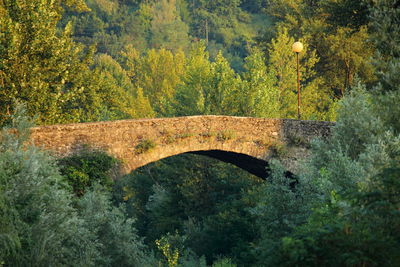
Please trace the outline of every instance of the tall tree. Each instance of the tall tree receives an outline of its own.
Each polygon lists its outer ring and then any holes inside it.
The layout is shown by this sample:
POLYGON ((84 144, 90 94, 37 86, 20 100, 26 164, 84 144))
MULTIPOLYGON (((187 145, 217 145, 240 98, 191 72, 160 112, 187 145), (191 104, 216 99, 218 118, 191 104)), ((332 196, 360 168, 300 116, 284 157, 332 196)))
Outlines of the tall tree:
POLYGON ((357 30, 358 28, 367 24, 368 22, 369 11, 367 1, 338 0, 326 0, 322 1, 318 1, 321 3, 318 3, 327 17, 327 22, 332 25, 337 25, 341 27, 347 27, 352 28, 357 30))
MULTIPOLYGON (((37 122, 42 124, 78 121, 88 121, 98 119, 100 107, 99 97, 96 92, 97 88, 91 84, 91 72, 89 68, 91 53, 85 54, 82 47, 74 43, 71 38, 71 25, 69 24, 61 31, 57 28, 57 24, 60 20, 63 10, 59 1, 44 0, 14 1, 5 0, 0 2, 0 26, 2 34, 0 38, 0 84, 1 120, 4 121, 4 116, 11 109, 14 98, 28 103, 28 111, 30 115, 37 115, 37 122)), ((83 2, 77 1, 70 1, 66 4, 79 4, 80 9, 84 8, 83 2)))
POLYGON ((249 56, 245 60, 244 68, 245 70, 242 74, 242 84, 239 88, 241 89, 237 93, 236 99, 241 102, 240 106, 240 110, 238 115, 249 116, 276 118, 280 117, 280 108, 279 101, 280 93, 277 87, 275 86, 276 82, 276 78, 273 71, 268 72, 265 63, 266 59, 261 50, 255 48, 249 56))
POLYGON ((344 96, 345 91, 353 85, 354 76, 358 74, 360 78, 367 82, 372 80, 374 76, 373 69, 369 61, 373 54, 373 49, 372 45, 368 40, 369 36, 366 27, 361 27, 357 32, 350 28, 346 28, 340 27, 335 34, 328 35, 325 40, 325 44, 330 48, 326 51, 329 59, 326 64, 332 71, 326 75, 331 78, 329 83, 332 88, 340 89, 341 96, 344 96))
POLYGON ((175 54, 165 49, 156 50, 156 49, 149 50, 144 56, 140 56, 136 49, 130 46, 127 46, 123 55, 126 69, 135 87, 142 88, 143 95, 149 99, 151 107, 152 107, 158 116, 172 116, 174 113, 173 106, 173 100, 175 96, 176 87, 181 83, 181 79, 185 72, 185 56, 183 52, 179 51, 175 54))
POLYGON ((186 71, 181 84, 178 84, 176 96, 176 115, 194 115, 205 114, 205 96, 210 90, 210 83, 212 72, 211 63, 209 59, 209 54, 205 50, 205 45, 200 43, 192 46, 191 50, 188 56, 186 67, 186 71))
POLYGON ((154 113, 150 106, 149 100, 144 96, 142 91, 140 88, 136 88, 132 83, 129 77, 128 72, 123 69, 118 62, 114 60, 111 56, 103 54, 98 54, 95 58, 95 73, 98 77, 99 83, 99 93, 102 100, 102 115, 101 119, 106 120, 110 120, 132 118, 142 118, 154 116, 154 113))
POLYGON ((206 92, 204 101, 205 105, 205 113, 208 114, 227 115, 233 115, 238 108, 238 102, 233 93, 238 89, 236 89, 241 83, 241 79, 230 66, 228 61, 224 58, 221 51, 220 51, 216 57, 216 61, 212 63, 212 75, 210 80, 210 84, 209 91, 206 92))

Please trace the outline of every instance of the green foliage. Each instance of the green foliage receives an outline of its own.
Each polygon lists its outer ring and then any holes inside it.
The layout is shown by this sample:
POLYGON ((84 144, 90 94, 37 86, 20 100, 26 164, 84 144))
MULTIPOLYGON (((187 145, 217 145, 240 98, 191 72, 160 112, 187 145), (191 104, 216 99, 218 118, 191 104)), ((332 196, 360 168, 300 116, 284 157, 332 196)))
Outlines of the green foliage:
POLYGON ((378 50, 377 54, 375 53, 373 62, 377 69, 377 74, 379 78, 381 90, 390 91, 398 91, 398 76, 391 74, 399 71, 400 65, 399 61, 400 53, 400 49, 398 42, 400 34, 400 30, 398 26, 398 19, 400 12, 397 1, 392 0, 384 1, 376 1, 370 4, 371 22, 371 29, 372 31, 371 38, 378 50))
POLYGON ((179 49, 184 49, 188 47, 189 42, 189 38, 188 34, 189 28, 186 23, 182 21, 178 13, 177 8, 177 0, 162 0, 157 2, 156 2, 152 8, 151 33, 151 38, 149 42, 150 47, 157 48, 163 48, 176 51, 179 49))
POLYGON ((171 252, 177 247, 180 257, 179 263, 183 266, 202 266, 199 256, 204 255, 210 265, 221 254, 245 265, 250 265, 254 260, 250 251, 249 243, 257 236, 257 230, 252 222, 252 216, 246 208, 255 205, 252 196, 252 188, 259 185, 260 180, 230 166, 226 168, 223 164, 200 156, 188 155, 182 155, 177 157, 165 159, 141 169, 136 173, 117 182, 116 198, 121 200, 125 197, 128 213, 139 215, 136 225, 141 236, 145 236, 148 244, 154 247, 154 241, 170 233, 180 233, 170 236, 169 240, 171 252))
POLYGON ((244 67, 246 71, 242 73, 242 85, 238 91, 236 97, 242 101, 240 104, 238 115, 261 117, 276 118, 280 117, 280 107, 279 103, 280 95, 278 88, 275 85, 276 78, 272 71, 268 72, 265 63, 266 59, 262 52, 258 49, 254 48, 249 56, 245 60, 244 67))
POLYGON ((179 255, 180 253, 178 248, 171 248, 170 240, 172 236, 168 234, 169 235, 164 236, 154 242, 156 243, 158 249, 162 251, 163 256, 167 259, 168 266, 170 267, 174 267, 178 266, 179 255))
POLYGON ((249 15, 241 10, 240 6, 240 1, 236 0, 232 1, 220 0, 222 1, 197 1, 193 2, 191 8, 192 16, 191 31, 193 36, 204 40, 211 46, 226 47, 230 48, 226 52, 233 56, 239 53, 243 58, 246 54, 244 47, 247 42, 251 42, 251 36, 249 39, 249 32, 241 32, 241 27, 245 27, 246 23, 249 19, 249 15))
POLYGON ((334 76, 333 78, 331 73, 328 77, 332 77, 330 82, 332 87, 340 88, 341 94, 343 97, 346 90, 353 84, 354 77, 357 73, 366 83, 374 79, 373 67, 368 61, 372 56, 374 50, 372 44, 368 40, 369 37, 366 26, 362 26, 358 31, 354 31, 354 29, 342 27, 337 29, 336 33, 331 35, 327 36, 325 40, 326 44, 329 48, 328 55, 330 59, 327 65, 335 70, 334 76))
POLYGON ((140 154, 147 152, 156 147, 156 143, 154 141, 147 139, 143 139, 145 140, 141 140, 135 147, 135 153, 140 154))
POLYGON ((72 188, 75 195, 80 196, 84 195, 88 188, 97 183, 101 184, 106 189, 110 191, 113 183, 112 178, 112 171, 117 168, 118 161, 104 152, 100 151, 92 150, 89 148, 85 148, 77 153, 58 160, 58 165, 65 180, 72 188))
POLYGON ((126 217, 123 206, 119 207, 115 207, 111 203, 110 197, 108 192, 104 192, 104 188, 99 186, 95 186, 77 201, 77 206, 79 214, 83 221, 83 225, 92 232, 92 237, 86 242, 91 242, 96 245, 98 254, 95 263, 96 266, 150 266, 156 263, 152 259, 145 254, 145 247, 138 236, 134 227, 134 219, 126 217))
POLYGON ((271 144, 270 149, 273 154, 277 156, 277 158, 282 158, 288 155, 288 148, 286 144, 279 142, 275 142, 271 144))
MULTIPOLYGON (((143 1, 90 0, 86 1, 92 12, 77 13, 69 10, 64 17, 63 26, 71 17, 74 21, 74 38, 87 45, 97 45, 98 52, 110 55, 113 59, 118 61, 131 80, 134 92, 123 92, 114 71, 110 68, 102 69, 99 80, 93 83, 95 91, 100 88, 100 98, 103 103, 90 120, 101 119, 115 119, 127 117, 142 117, 205 114, 223 114, 264 117, 296 117, 296 83, 295 59, 291 46, 295 39, 305 42, 305 49, 300 55, 301 70, 302 119, 334 120, 338 99, 355 84, 356 77, 369 84, 375 82, 374 67, 387 68, 375 62, 373 66, 369 61, 375 50, 375 45, 368 40, 371 34, 367 27, 369 13, 382 17, 383 12, 397 12, 395 8, 387 11, 382 3, 376 3, 374 11, 370 11, 364 1, 334 0, 312 1, 308 0, 292 1, 263 0, 255 1, 190 1, 186 0, 172 1, 143 1), (190 51, 190 41, 196 47, 190 51), (108 98, 107 91, 113 92, 108 98), (181 51, 188 52, 185 57, 181 51)), ((372 22, 372 27, 384 31, 391 29, 372 22)))
MULTIPOLYGON (((144 245, 137 235, 133 226, 134 220, 127 218, 123 211, 124 207, 114 207, 105 188, 98 185, 78 199, 72 195, 54 160, 45 153, 32 146, 26 144, 29 130, 26 126, 30 123, 19 111, 21 107, 17 106, 18 115, 14 116, 12 125, 18 132, 11 132, 7 127, 1 132, 0 155, 0 262, 8 266, 62 266, 66 265, 81 266, 113 266, 117 265, 132 266, 154 266, 155 262, 146 254, 144 245)), ((91 170, 94 175, 100 171, 91 170)), ((107 164, 107 160, 102 163, 107 164)))
POLYGON ((177 88, 176 99, 176 111, 178 115, 211 114, 222 115, 220 114, 230 115, 235 114, 238 107, 238 102, 235 98, 234 93, 241 84, 240 78, 229 65, 228 61, 223 56, 221 52, 218 53, 215 62, 209 62, 208 53, 204 51, 205 49, 203 45, 193 46, 190 54, 189 59, 186 65, 186 71, 183 79, 177 88))
MULTIPOLYGON (((313 106, 317 106, 322 99, 326 107, 318 107, 317 111, 326 110, 331 104, 329 100, 332 96, 343 97, 345 91, 355 84, 354 77, 360 77, 364 82, 371 83, 375 80, 374 70, 369 61, 375 50, 374 46, 368 39, 370 35, 367 29, 369 10, 365 1, 332 0, 314 1, 303 0, 299 1, 282 1, 270 0, 266 12, 275 17, 277 32, 271 36, 277 38, 281 27, 287 28, 289 34, 297 39, 302 39, 307 46, 314 48, 319 61, 314 62, 313 69, 317 71, 316 79, 319 83, 315 85, 320 89, 314 88, 315 92, 320 92, 323 87, 323 92, 318 100, 313 100, 313 106)), ((302 76, 302 81, 310 82, 308 78, 302 76)), ((333 119, 331 115, 325 119, 333 119)), ((306 55, 308 51, 300 53, 306 55)), ((289 81, 294 83, 295 79, 289 81)), ((308 75, 309 71, 304 72, 308 75)))
POLYGON ((225 259, 221 259, 217 261, 212 264, 212 267, 236 267, 237 265, 232 263, 230 259, 224 258, 225 259))
POLYGON ((128 46, 124 55, 126 62, 128 72, 134 84, 138 87, 142 88, 144 96, 148 98, 151 106, 158 115, 165 116, 170 116, 174 114, 173 108, 175 89, 181 82, 181 78, 184 74, 185 56, 182 52, 173 53, 165 49, 157 50, 153 49, 148 51, 143 57, 140 57, 135 49, 128 46))
POLYGON ((280 265, 278 250, 280 239, 289 235, 300 225, 306 221, 310 212, 308 188, 307 183, 300 183, 294 191, 292 185, 295 181, 286 176, 283 168, 276 161, 271 161, 271 171, 269 179, 269 183, 263 185, 258 193, 259 197, 256 207, 252 209, 252 213, 256 215, 257 223, 260 228, 261 234, 260 240, 255 249, 259 265, 280 265))
MULTIPOLYGON (((61 30, 57 28, 62 12, 60 2, 43 0, 25 1, 1 1, 0 6, 0 26, 2 34, 0 36, 0 57, 2 61, 0 68, 0 89, 1 117, 0 121, 4 121, 4 115, 12 109, 12 103, 14 99, 26 102, 29 116, 37 115, 36 122, 43 124, 97 120, 101 106, 96 86, 90 82, 91 74, 89 67, 91 52, 85 53, 82 46, 75 44, 70 37, 72 29, 70 24, 61 30)), ((78 4, 82 1, 70 1, 78 4)))
POLYGON ((395 240, 399 235, 398 227, 399 223, 398 204, 398 199, 393 199, 399 190, 398 179, 399 169, 392 168, 383 170, 376 178, 374 188, 363 192, 355 192, 341 197, 333 194, 330 200, 326 205, 314 210, 307 223, 297 229, 295 234, 282 240, 280 247, 281 258, 286 266, 300 265, 315 266, 325 265, 366 266, 374 266, 378 263, 387 266, 395 266, 399 263, 398 244, 395 240))
POLYGON ((111 57, 105 54, 98 54, 95 58, 95 74, 98 75, 100 88, 99 92, 102 99, 103 107, 101 120, 109 120, 124 119, 138 117, 143 118, 153 114, 147 114, 145 108, 141 107, 141 98, 140 94, 133 85, 126 71, 111 57))
MULTIPOLYGON (((78 265, 82 264, 87 265, 93 264, 93 257, 96 247, 87 241, 90 234, 89 230, 84 228, 72 205, 71 195, 67 192, 53 160, 44 153, 33 147, 23 147, 23 140, 5 130, 1 133, 2 137, 0 153, 0 215, 1 232, 0 237, 0 260, 11 266, 35 265, 60 265, 69 264, 78 265)), ((22 117, 18 117, 16 122, 19 126, 24 127, 18 122, 22 117)))
POLYGON ((233 97, 233 93, 240 82, 240 77, 237 76, 232 68, 229 65, 228 61, 224 58, 221 52, 219 52, 216 58, 216 61, 212 63, 211 67, 212 69, 212 75, 210 81, 210 90, 206 92, 204 97, 205 109, 205 114, 232 114, 236 108, 235 106, 236 102, 233 97))
MULTIPOLYGON (((371 91, 367 91, 364 85, 359 84, 341 101, 338 113, 338 120, 331 137, 325 141, 317 141, 313 143, 313 154, 308 162, 304 163, 303 170, 294 191, 284 192, 274 189, 268 194, 279 198, 280 202, 290 206, 293 193, 302 196, 295 199, 297 206, 286 207, 279 219, 285 219, 275 231, 269 232, 273 224, 261 233, 265 234, 260 241, 262 259, 270 265, 289 266, 398 266, 399 256, 397 252, 400 247, 399 240, 399 165, 400 149, 398 121, 393 118, 400 115, 394 101, 400 101, 398 84, 385 83, 385 76, 389 80, 396 79, 397 75, 396 68, 388 68, 384 75, 379 75, 381 83, 373 87, 371 91), (307 209, 300 213, 295 212, 300 210, 298 206, 307 209), (390 103, 393 108, 385 108, 390 103)), ((376 9, 372 8, 371 13, 377 15, 376 25, 399 20, 393 12, 386 14, 385 20, 381 16, 381 10, 392 6, 390 1, 376 3, 376 9)), ((261 213, 263 216, 278 211, 279 205, 261 213)), ((392 31, 389 38, 397 38, 398 32, 392 31)), ((396 56, 389 61, 394 62, 399 61, 396 56)), ((380 48, 380 41, 375 40, 380 48)), ((381 42, 385 42, 384 37, 381 42)))
MULTIPOLYGON (((287 27, 278 27, 276 39, 274 37, 268 47, 268 59, 270 76, 273 76, 275 91, 274 98, 276 105, 279 105, 277 109, 280 116, 286 118, 297 118, 297 88, 296 57, 292 51, 292 44, 296 41, 289 34, 287 27)), ((308 38, 304 38, 305 46, 303 52, 299 54, 300 60, 301 92, 301 109, 302 119, 309 119, 330 120, 329 112, 332 107, 333 103, 331 94, 325 88, 326 86, 320 78, 316 77, 315 67, 319 60, 315 51, 309 50, 308 38)))
MULTIPOLYGON (((239 95, 247 93, 242 85, 242 82, 240 78, 229 65, 227 60, 219 51, 215 62, 210 62, 208 53, 206 52, 204 46, 201 44, 192 47, 186 66, 186 71, 181 83, 178 85, 176 95, 176 106, 175 108, 177 115, 213 114, 222 115, 220 114, 231 115, 244 115, 242 112, 247 112, 244 108, 239 95)), ((245 115, 250 115, 248 112, 245 115)))
POLYGON ((288 134, 288 143, 291 145, 302 147, 310 148, 310 141, 307 140, 307 139, 300 135, 292 134, 288 134))
POLYGON ((343 27, 349 27, 357 29, 368 23, 369 10, 368 9, 367 1, 362 1, 340 0, 330 0, 326 1, 321 1, 320 7, 328 14, 327 21, 333 25, 337 25, 343 27))
POLYGON ((376 46, 379 50, 380 59, 384 62, 388 60, 398 59, 400 55, 400 48, 397 41, 400 34, 400 30, 398 26, 398 19, 400 11, 398 7, 397 1, 393 0, 384 1, 380 0, 370 3, 369 10, 371 17, 371 24, 373 32, 372 36, 376 46))
MULTIPOLYGON (((0 146, 0 265, 13 266, 49 265, 108 266, 250 266, 397 266, 399 262, 400 127, 399 52, 399 1, 391 0, 368 1, 330 0, 185 1, 93 0, 82 1, 18 0, 0 0, 0 124, 11 120, 10 114, 14 112, 12 130, 2 131, 0 146), (118 182, 111 202, 111 171, 116 161, 104 153, 87 151, 56 162, 47 155, 26 144, 30 122, 12 106, 15 100, 26 102, 29 115, 37 114, 36 123, 45 124, 165 116, 213 114, 266 117, 296 117, 297 97, 295 56, 290 47, 295 40, 303 41, 306 47, 300 55, 302 119, 335 120, 337 110, 338 120, 329 140, 312 142, 312 156, 299 167, 298 176, 294 178, 273 160, 270 165, 270 178, 264 183, 233 168, 197 156, 185 155, 152 164, 118 182), (148 257, 140 235, 153 250, 157 258, 148 257), (115 207, 114 202, 127 202, 115 207), (71 187, 78 198, 68 191, 71 187), (84 44, 78 46, 72 38, 84 44)), ((225 141, 234 139, 234 132, 207 132, 206 128, 202 137, 225 141)), ((143 140, 135 148, 135 153, 145 153, 156 145, 150 140, 143 140)), ((275 143, 270 146, 281 157, 288 147, 275 143)), ((289 140, 293 145, 310 146, 307 142, 293 135, 289 140)), ((167 138, 166 143, 192 136, 184 133, 167 138)), ((264 140, 256 142, 265 147, 264 140)))
POLYGON ((206 110, 205 109, 207 104, 205 98, 206 94, 211 90, 210 83, 212 72, 211 64, 208 53, 205 51, 205 47, 202 43, 197 45, 193 45, 188 56, 185 75, 183 76, 182 81, 177 87, 175 99, 177 103, 175 109, 177 115, 190 115, 205 114, 206 110))

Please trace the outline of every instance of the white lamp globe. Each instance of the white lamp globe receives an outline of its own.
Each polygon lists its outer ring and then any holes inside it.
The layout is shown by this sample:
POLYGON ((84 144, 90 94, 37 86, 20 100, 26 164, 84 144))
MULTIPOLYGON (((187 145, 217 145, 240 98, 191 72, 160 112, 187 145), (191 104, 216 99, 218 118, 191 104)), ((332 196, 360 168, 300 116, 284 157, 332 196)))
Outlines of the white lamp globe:
POLYGON ((303 49, 303 44, 300 42, 295 42, 292 47, 293 52, 300 53, 303 49))

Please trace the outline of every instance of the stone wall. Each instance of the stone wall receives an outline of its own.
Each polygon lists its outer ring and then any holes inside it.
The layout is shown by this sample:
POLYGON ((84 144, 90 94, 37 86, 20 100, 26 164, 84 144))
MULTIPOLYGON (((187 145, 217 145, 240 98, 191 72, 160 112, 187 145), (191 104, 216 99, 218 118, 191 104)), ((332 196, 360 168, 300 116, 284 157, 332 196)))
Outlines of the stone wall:
POLYGON ((104 150, 123 161, 124 172, 128 172, 152 162, 168 157, 188 152, 203 151, 218 151, 233 152, 228 155, 246 155, 256 159, 267 161, 273 154, 274 148, 291 143, 305 143, 316 137, 329 136, 330 128, 333 124, 328 122, 312 121, 302 121, 282 119, 269 119, 221 116, 193 116, 189 117, 128 120, 105 122, 70 124, 36 127, 31 129, 31 139, 35 144, 53 152, 58 157, 74 153, 86 145, 104 150))

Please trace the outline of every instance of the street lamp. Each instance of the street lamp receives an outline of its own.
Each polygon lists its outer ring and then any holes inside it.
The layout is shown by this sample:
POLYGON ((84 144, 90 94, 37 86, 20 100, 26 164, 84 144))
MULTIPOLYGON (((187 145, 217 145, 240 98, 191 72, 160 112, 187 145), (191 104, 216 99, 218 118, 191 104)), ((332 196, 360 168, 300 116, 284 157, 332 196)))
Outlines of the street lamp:
POLYGON ((297 82, 298 100, 298 118, 300 121, 301 116, 300 111, 300 79, 299 62, 299 54, 303 49, 303 44, 300 42, 295 42, 292 47, 293 52, 297 53, 296 54, 297 62, 297 82))

